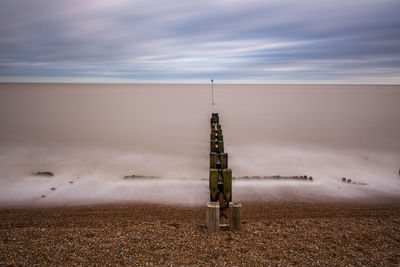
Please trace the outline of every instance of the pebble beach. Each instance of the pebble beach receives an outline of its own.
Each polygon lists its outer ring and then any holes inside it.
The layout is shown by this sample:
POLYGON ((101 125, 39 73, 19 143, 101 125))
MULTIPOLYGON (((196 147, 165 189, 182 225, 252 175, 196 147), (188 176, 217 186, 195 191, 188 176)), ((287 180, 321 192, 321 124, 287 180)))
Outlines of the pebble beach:
POLYGON ((392 200, 382 203, 349 203, 344 202, 322 203, 280 202, 243 203, 243 223, 240 231, 230 231, 223 229, 218 233, 208 233, 205 223, 205 208, 132 203, 118 204, 62 207, 20 208, 0 208, 0 265, 99 265, 104 266, 127 265, 147 266, 162 265, 168 266, 189 265, 221 265, 234 266, 281 265, 292 266, 297 265, 354 266, 398 266, 400 262, 400 200, 392 200))

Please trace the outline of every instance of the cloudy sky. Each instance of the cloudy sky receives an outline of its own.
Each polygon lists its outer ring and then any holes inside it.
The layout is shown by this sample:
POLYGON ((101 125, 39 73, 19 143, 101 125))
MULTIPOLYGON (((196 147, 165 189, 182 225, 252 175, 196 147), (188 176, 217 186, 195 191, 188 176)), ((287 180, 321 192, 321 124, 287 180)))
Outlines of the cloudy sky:
POLYGON ((129 82, 208 83, 211 77, 220 83, 317 83, 400 84, 400 0, 371 0, 299 1, 203 0, 199 1, 149 0, 67 0, 0 0, 0 82, 14 81, 55 82, 129 82))

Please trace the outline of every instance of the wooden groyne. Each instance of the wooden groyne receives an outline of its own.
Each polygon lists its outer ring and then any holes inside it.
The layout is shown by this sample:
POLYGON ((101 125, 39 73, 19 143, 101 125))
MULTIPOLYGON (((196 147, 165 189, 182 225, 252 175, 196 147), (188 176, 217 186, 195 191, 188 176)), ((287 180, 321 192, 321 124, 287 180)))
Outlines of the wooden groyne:
POLYGON ((218 113, 212 113, 212 116, 210 120, 210 126, 211 130, 210 137, 210 159, 209 180, 210 200, 207 204, 207 226, 210 232, 214 232, 219 231, 219 226, 223 225, 228 226, 232 230, 236 230, 240 229, 241 221, 241 203, 232 203, 232 170, 228 166, 228 154, 224 152, 224 140, 222 132, 222 127, 219 121, 219 117, 218 113), (224 221, 228 221, 228 223, 224 223, 224 221))

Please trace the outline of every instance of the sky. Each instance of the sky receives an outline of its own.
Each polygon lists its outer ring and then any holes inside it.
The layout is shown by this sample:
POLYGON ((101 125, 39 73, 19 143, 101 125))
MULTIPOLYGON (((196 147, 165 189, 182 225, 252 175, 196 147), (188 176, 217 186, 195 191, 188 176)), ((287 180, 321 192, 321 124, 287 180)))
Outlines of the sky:
POLYGON ((42 0, 0 0, 0 82, 61 82, 120 83, 209 83, 212 77, 216 83, 307 84, 400 84, 400 0, 344 0, 327 1, 321 0, 309 1, 287 0, 267 1, 237 0, 204 0, 198 1, 154 0, 70 0, 66 1, 42 0))

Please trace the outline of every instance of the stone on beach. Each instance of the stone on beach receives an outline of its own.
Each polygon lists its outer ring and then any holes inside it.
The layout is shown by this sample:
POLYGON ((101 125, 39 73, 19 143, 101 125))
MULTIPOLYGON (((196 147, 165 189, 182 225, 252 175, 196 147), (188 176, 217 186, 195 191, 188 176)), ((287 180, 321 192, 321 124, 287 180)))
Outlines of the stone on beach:
POLYGON ((49 171, 39 171, 31 173, 36 176, 54 176, 53 172, 49 171))

